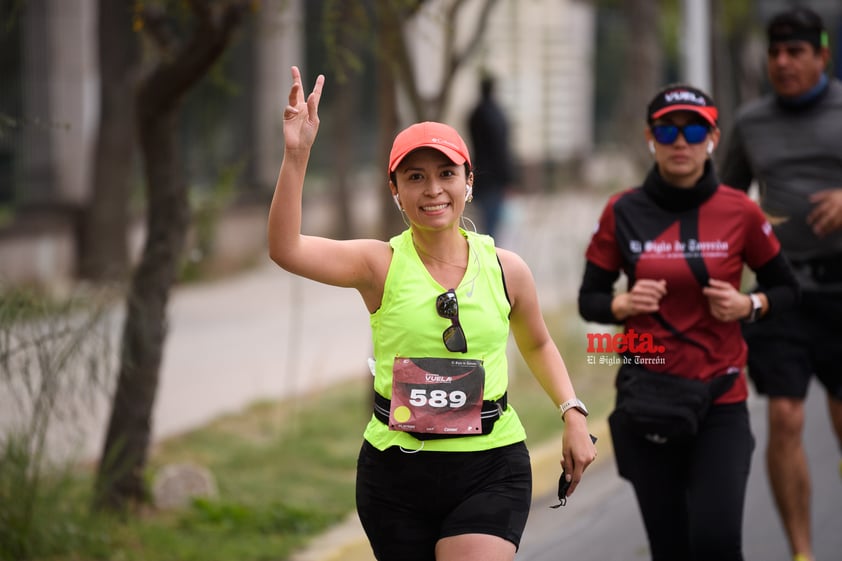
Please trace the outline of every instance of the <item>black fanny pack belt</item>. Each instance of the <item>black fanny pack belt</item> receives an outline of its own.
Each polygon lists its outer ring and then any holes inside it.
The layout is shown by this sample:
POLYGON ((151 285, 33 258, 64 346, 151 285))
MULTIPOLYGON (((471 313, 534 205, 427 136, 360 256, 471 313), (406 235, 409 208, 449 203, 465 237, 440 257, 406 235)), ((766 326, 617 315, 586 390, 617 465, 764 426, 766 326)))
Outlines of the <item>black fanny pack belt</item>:
MULTIPOLYGON (((481 415, 482 430, 481 434, 489 434, 492 430, 495 422, 507 408, 507 391, 502 397, 494 401, 490 401, 484 400, 482 404, 481 415)), ((373 412, 376 419, 384 424, 389 425, 389 417, 391 405, 391 400, 380 395, 379 393, 375 392, 373 412)), ((431 439, 446 438, 457 436, 465 436, 467 435, 425 434, 420 436, 416 433, 409 433, 418 438, 427 440, 431 439)))

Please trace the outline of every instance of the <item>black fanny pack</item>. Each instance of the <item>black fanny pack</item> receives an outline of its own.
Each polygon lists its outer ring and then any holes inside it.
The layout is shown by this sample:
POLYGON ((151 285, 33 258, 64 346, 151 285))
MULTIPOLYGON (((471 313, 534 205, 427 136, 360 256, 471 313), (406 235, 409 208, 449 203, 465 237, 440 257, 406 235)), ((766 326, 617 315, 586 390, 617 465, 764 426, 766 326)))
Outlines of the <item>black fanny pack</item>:
MULTIPOLYGON (((502 397, 494 401, 490 401, 484 400, 482 403, 481 418, 482 432, 475 433, 484 435, 491 433, 497 419, 499 419, 507 408, 507 391, 502 397)), ((387 426, 389 425, 389 417, 391 406, 391 400, 380 395, 375 391, 373 412, 376 419, 387 426)), ((463 434, 456 435, 446 434, 439 434, 412 432, 407 432, 419 440, 430 440, 448 438, 470 436, 463 434)))
POLYGON ((739 376, 739 372, 721 375, 708 382, 689 379, 674 374, 654 372, 641 367, 624 365, 620 369, 616 380, 617 400, 615 409, 609 417, 609 424, 620 423, 630 428, 638 435, 654 443, 661 444, 677 439, 691 437, 696 434, 712 403, 731 388, 739 376))

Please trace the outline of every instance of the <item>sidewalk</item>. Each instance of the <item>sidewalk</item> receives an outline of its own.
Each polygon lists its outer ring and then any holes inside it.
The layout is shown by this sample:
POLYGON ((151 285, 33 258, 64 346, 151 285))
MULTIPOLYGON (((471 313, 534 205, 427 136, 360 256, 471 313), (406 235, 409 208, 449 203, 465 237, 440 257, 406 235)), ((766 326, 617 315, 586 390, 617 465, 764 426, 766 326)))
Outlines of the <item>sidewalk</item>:
POLYGON ((155 413, 154 438, 160 438, 198 426, 223 413, 236 411, 253 401, 291 397, 352 377, 368 375, 367 362, 371 346, 367 312, 361 298, 350 290, 324 285, 290 275, 270 262, 253 271, 230 280, 183 289, 175 293, 170 310, 171 332, 167 344, 155 413))

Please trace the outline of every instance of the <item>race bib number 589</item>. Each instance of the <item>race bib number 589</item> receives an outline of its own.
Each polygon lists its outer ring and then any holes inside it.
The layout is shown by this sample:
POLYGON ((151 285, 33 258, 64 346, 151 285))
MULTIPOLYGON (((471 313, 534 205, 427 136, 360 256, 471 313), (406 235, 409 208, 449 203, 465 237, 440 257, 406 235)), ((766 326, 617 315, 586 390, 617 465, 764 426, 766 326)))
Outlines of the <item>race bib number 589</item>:
POLYGON ((393 368, 393 381, 389 426, 391 430, 433 434, 467 435, 482 434, 481 416, 485 375, 482 360, 439 358, 416 358, 396 357, 393 368))

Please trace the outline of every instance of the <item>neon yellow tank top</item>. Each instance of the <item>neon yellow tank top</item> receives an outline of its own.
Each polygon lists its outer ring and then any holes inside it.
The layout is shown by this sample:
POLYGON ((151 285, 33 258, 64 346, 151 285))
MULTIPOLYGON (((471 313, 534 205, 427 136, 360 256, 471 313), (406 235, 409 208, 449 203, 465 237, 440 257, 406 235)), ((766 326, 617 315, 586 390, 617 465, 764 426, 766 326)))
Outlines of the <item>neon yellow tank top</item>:
MULTIPOLYGON (((468 345, 468 353, 452 353, 443 346, 442 334, 451 321, 438 315, 435 304, 437 297, 451 287, 443 287, 430 275, 414 248, 410 229, 390 239, 393 255, 386 279, 381 307, 370 316, 375 362, 374 388, 382 397, 391 398, 394 357, 432 357, 478 359, 484 361, 485 376, 484 400, 497 400, 507 391, 508 371, 506 352, 509 336, 509 321, 510 305, 505 292, 501 270, 492 239, 488 236, 460 230, 469 243, 469 260, 466 272, 456 291, 459 307, 459 317, 468 345)), ((443 451, 480 451, 503 446, 524 440, 527 435, 514 409, 509 405, 490 434, 429 440, 422 442, 406 432, 392 430, 372 415, 364 434, 365 439, 380 450, 398 445, 408 450, 443 451)))

